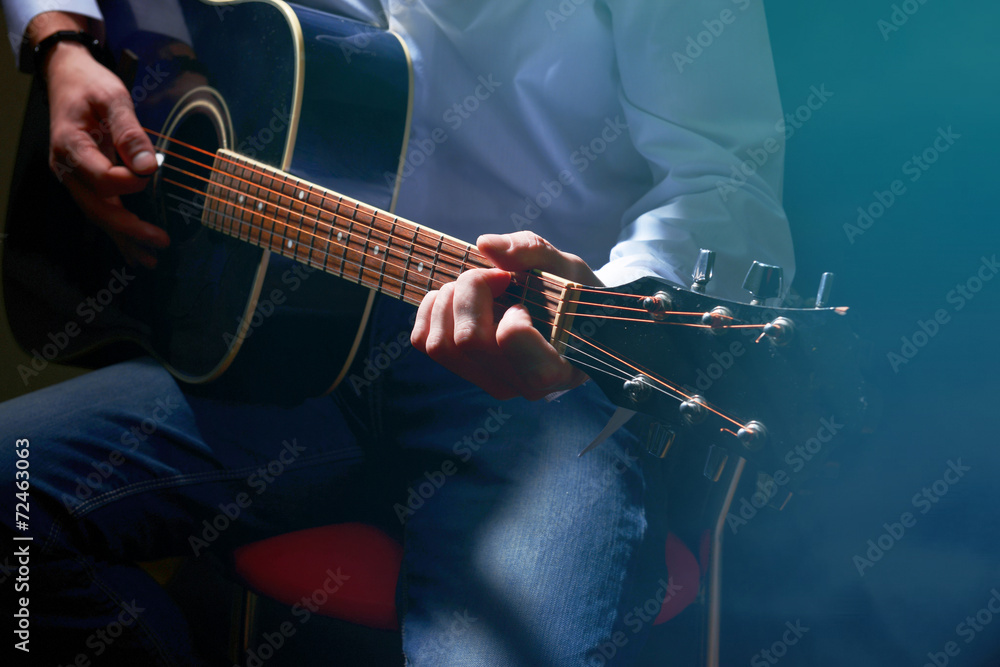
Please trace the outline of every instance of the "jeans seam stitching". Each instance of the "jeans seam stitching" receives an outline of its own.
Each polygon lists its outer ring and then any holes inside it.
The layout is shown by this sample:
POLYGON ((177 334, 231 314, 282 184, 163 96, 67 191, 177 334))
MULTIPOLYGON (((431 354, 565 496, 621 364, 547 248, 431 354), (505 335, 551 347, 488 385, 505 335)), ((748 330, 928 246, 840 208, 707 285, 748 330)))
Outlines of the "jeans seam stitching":
MULTIPOLYGON (((197 473, 187 473, 164 479, 152 479, 119 488, 83 502, 69 512, 69 516, 74 519, 78 519, 95 510, 109 503, 134 494, 173 486, 177 487, 228 479, 236 479, 259 468, 258 465, 245 467, 235 470, 208 471, 197 473)), ((286 465, 286 470, 299 468, 305 465, 353 457, 355 454, 342 451, 337 451, 315 455, 306 460, 302 460, 286 465)))

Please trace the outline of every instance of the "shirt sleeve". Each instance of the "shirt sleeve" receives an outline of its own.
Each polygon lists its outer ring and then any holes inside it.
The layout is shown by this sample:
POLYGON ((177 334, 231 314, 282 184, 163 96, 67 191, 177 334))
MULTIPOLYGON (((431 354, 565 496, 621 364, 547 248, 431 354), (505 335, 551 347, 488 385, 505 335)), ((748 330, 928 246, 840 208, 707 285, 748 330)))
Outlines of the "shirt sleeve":
POLYGON ((36 15, 56 9, 63 12, 79 14, 97 20, 101 20, 102 16, 95 0, 62 0, 58 3, 54 3, 50 0, 2 0, 10 43, 14 53, 17 66, 22 69, 22 46, 27 26, 36 15))
MULTIPOLYGON (((182 11, 176 0, 116 0, 117 5, 109 8, 109 12, 113 17, 115 12, 128 13, 137 30, 160 34, 190 45, 191 40, 182 11)), ((17 60, 18 67, 22 69, 22 46, 25 30, 34 16, 47 11, 52 11, 54 3, 50 0, 2 0, 8 26, 9 38, 17 60)), ((58 11, 79 14, 99 21, 103 20, 102 13, 95 0, 59 0, 58 11)))
POLYGON ((794 254, 789 226, 781 204, 784 148, 784 128, 762 0, 702 0, 695 2, 676 0, 606 0, 620 77, 620 97, 633 142, 650 165, 653 187, 625 213, 618 242, 612 249, 609 262, 596 273, 606 285, 618 285, 644 275, 656 275, 687 286, 700 247, 716 251, 715 273, 707 292, 741 302, 749 298, 741 285, 752 260, 783 266, 786 291, 794 274, 794 254))

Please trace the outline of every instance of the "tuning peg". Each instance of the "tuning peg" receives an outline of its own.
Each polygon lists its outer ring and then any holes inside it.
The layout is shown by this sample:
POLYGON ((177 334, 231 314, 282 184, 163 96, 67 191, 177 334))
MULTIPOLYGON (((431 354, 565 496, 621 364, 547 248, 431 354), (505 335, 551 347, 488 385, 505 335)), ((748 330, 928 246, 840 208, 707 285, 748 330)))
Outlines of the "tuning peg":
POLYGON ((781 346, 787 345, 793 338, 795 330, 795 325, 790 319, 780 316, 765 325, 763 329, 764 334, 776 345, 781 346))
POLYGON ((632 402, 637 404, 646 401, 651 396, 653 389, 651 382, 645 375, 638 375, 629 379, 623 383, 623 390, 632 402))
POLYGON ((648 311, 653 320, 661 321, 665 319, 667 313, 671 308, 671 296, 662 290, 650 297, 643 298, 642 304, 643 308, 648 311))
POLYGON ((700 249, 692 274, 692 281, 691 290, 700 293, 704 293, 707 283, 712 279, 714 267, 715 252, 707 249, 700 249))
POLYGON ((706 401, 702 396, 694 395, 679 404, 679 410, 682 416, 691 424, 699 424, 707 418, 706 401))
POLYGON ((715 445, 710 445, 703 470, 703 475, 708 479, 714 482, 719 480, 728 460, 729 456, 726 450, 715 445))
POLYGON ((763 446, 767 437, 767 431, 763 424, 757 421, 750 421, 738 430, 737 436, 740 441, 747 450, 752 451, 759 451, 763 446))
POLYGON ((835 275, 830 272, 824 272, 821 277, 817 293, 815 305, 816 308, 822 308, 826 306, 829 301, 835 275))
POLYGON ((769 265, 754 261, 743 283, 743 288, 752 294, 754 298, 750 301, 752 305, 763 305, 768 299, 780 296, 783 279, 783 269, 777 266, 769 265))
POLYGON ((792 492, 780 488, 778 482, 771 475, 762 472, 757 475, 756 488, 751 499, 752 504, 756 507, 768 506, 778 511, 782 511, 792 497, 792 492))
POLYGON ((647 436, 646 443, 646 449, 649 454, 658 458, 665 458, 676 437, 676 433, 671 429, 657 422, 653 422, 650 426, 647 436))

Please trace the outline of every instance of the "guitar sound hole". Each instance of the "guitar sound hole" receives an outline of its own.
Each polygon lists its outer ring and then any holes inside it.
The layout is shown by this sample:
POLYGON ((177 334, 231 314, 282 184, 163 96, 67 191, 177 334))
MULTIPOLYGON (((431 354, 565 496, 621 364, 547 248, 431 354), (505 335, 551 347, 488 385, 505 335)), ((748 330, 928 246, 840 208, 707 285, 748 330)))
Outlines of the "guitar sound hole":
POLYGON ((212 155, 221 145, 221 130, 213 116, 196 108, 179 121, 165 146, 160 149, 165 158, 159 172, 158 199, 163 227, 171 237, 172 243, 183 243, 193 237, 201 228, 201 221, 205 203, 205 193, 211 173, 212 155))

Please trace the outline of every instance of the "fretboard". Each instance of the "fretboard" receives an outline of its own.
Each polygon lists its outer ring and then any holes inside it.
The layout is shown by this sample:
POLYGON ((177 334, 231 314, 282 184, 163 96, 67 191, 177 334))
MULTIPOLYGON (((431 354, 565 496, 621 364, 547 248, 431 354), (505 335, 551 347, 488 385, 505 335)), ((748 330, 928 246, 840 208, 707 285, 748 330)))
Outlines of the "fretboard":
MULTIPOLYGON (((428 292, 456 279, 464 270, 493 266, 474 246, 224 149, 217 152, 208 189, 202 222, 206 227, 412 304, 418 304, 428 292)), ((570 283, 554 276, 529 274, 514 278, 503 301, 525 303, 545 335, 555 343, 571 314, 565 294, 570 283)))

